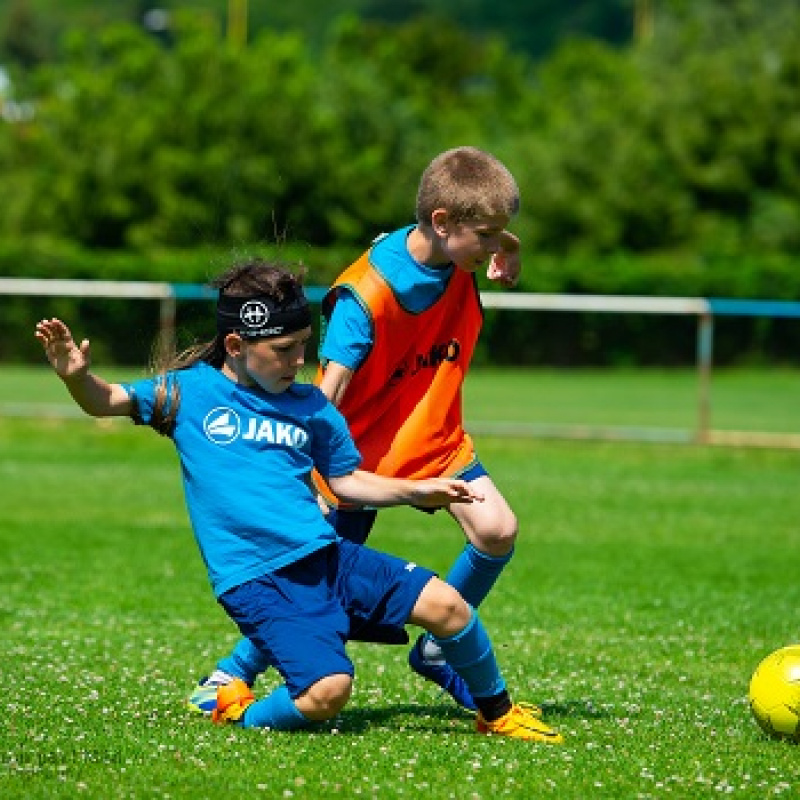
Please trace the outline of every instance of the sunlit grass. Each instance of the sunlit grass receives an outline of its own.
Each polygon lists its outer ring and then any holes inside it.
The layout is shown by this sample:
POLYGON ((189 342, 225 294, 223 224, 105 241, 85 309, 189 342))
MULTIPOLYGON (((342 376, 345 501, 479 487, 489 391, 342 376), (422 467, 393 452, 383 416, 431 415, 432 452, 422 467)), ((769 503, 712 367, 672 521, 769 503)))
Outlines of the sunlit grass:
MULTIPOLYGON (((464 401, 467 420, 478 427, 488 424, 556 426, 614 426, 661 429, 689 432, 696 430, 700 421, 701 382, 695 369, 623 369, 603 370, 581 369, 483 369, 473 369, 465 385, 464 401)), ((730 431, 758 431, 800 434, 800 370, 788 368, 765 368, 757 369, 714 369, 708 388, 708 423, 711 428, 730 431)), ((0 415, 78 415, 64 387, 43 367, 3 367, 0 383, 0 415)), ((103 370, 103 374, 115 379, 136 378, 144 372, 142 368, 103 370)), ((313 366, 306 369, 306 379, 313 378, 313 366)))
MULTIPOLYGON (((573 426, 621 426, 695 430, 700 423, 701 379, 695 370, 625 369, 480 369, 471 373, 465 385, 465 402, 468 418, 476 422, 528 423, 573 426)), ((712 372, 707 389, 708 423, 712 429, 800 433, 800 370, 787 368, 717 369, 712 372)))
MULTIPOLYGON (((520 539, 513 562, 481 611, 514 696, 542 703, 549 721, 565 733, 566 746, 551 748, 476 736, 469 717, 407 670, 406 648, 352 645, 358 680, 352 701, 340 718, 312 733, 286 734, 218 728, 183 709, 189 688, 237 638, 232 626, 213 601, 186 519, 176 458, 168 441, 130 425, 0 419, 0 474, 4 487, 0 608, 4 645, 0 674, 7 693, 0 739, 2 797, 329 797, 532 798, 793 797, 800 782, 798 748, 766 740, 750 718, 745 695, 750 673, 765 653, 797 639, 798 588, 793 574, 800 555, 800 453, 624 443, 592 443, 480 438, 478 451, 520 517, 520 539)), ((462 544, 448 517, 394 509, 383 512, 370 543, 445 571, 462 544)), ((270 672, 257 683, 257 694, 268 690, 276 678, 270 672)))

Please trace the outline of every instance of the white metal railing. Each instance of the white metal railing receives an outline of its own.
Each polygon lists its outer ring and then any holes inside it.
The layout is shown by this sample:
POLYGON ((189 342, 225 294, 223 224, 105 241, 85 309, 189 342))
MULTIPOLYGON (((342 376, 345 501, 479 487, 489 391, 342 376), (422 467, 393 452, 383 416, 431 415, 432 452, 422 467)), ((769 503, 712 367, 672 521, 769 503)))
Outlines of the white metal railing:
MULTIPOLYGON (((800 319, 800 301, 747 300, 719 298, 552 294, 513 292, 481 292, 481 300, 485 308, 524 310, 651 314, 693 316, 697 318, 696 359, 698 378, 698 406, 696 427, 690 439, 698 442, 788 446, 800 448, 800 435, 712 431, 710 425, 710 388, 713 359, 713 325, 715 316, 790 317, 800 319)), ((204 285, 179 283, 93 280, 0 278, 0 295, 156 299, 160 304, 160 324, 162 340, 169 345, 174 339, 178 300, 213 300, 217 292, 204 285)), ((583 438, 659 438, 658 431, 614 432, 609 429, 571 428, 572 436, 583 438)), ((305 287, 310 302, 320 302, 326 291, 324 287, 305 287)), ((503 423, 498 423, 494 432, 504 433, 503 423)), ((674 440, 674 433, 665 435, 674 440)))

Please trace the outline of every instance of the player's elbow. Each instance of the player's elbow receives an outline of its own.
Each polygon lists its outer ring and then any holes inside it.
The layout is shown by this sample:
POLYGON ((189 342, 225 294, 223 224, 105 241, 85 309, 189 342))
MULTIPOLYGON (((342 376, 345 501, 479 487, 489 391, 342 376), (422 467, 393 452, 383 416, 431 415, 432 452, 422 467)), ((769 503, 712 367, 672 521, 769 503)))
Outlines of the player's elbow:
POLYGON ((347 503, 359 503, 361 499, 361 487, 360 482, 355 473, 350 473, 344 476, 330 477, 326 479, 330 488, 337 498, 347 503))

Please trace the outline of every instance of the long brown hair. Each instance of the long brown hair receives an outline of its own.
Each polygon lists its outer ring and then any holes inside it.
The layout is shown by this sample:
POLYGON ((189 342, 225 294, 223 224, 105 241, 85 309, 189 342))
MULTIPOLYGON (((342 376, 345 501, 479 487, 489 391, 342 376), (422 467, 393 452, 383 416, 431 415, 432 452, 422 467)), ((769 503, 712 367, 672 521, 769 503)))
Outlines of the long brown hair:
MULTIPOLYGON (((202 361, 218 369, 222 368, 226 357, 225 336, 218 333, 212 340, 194 344, 180 352, 166 353, 158 351, 153 360, 153 372, 158 376, 153 413, 150 425, 162 435, 171 435, 181 400, 178 383, 169 377, 169 373, 189 368, 202 361)), ((286 266, 257 258, 253 258, 234 265, 207 285, 218 290, 221 295, 241 297, 260 295, 271 297, 278 303, 290 302, 303 292, 302 286, 304 275, 301 270, 293 271, 286 266)))

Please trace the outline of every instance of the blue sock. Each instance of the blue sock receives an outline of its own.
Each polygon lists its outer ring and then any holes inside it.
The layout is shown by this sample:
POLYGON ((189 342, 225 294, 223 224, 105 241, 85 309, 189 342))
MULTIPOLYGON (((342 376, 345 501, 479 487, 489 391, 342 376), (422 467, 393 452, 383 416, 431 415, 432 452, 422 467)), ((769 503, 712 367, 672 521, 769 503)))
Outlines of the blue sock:
POLYGON ((494 697, 506 688, 505 682, 500 674, 491 642, 485 629, 477 614, 473 613, 469 622, 462 631, 452 637, 444 639, 432 637, 434 642, 439 645, 447 662, 465 681, 473 697, 494 697))
POLYGON ((468 542, 456 560, 445 578, 446 582, 458 590, 461 595, 473 608, 477 608, 491 590, 502 571, 513 555, 513 550, 501 557, 491 556, 476 549, 472 543, 468 542))
POLYGON ((259 674, 265 671, 270 665, 266 656, 247 638, 243 638, 238 641, 230 655, 220 660, 217 664, 217 668, 244 681, 252 686, 259 674))
POLYGON ((297 730, 311 725, 311 720, 307 719, 297 708, 290 696, 286 685, 281 685, 266 697, 253 703, 246 709, 242 719, 242 726, 246 728, 257 727, 283 731, 297 730))

